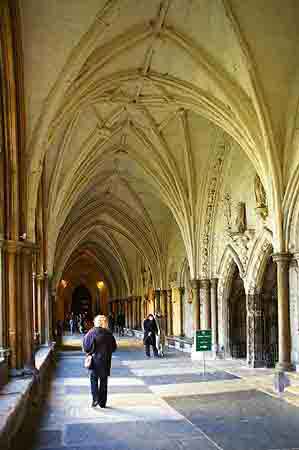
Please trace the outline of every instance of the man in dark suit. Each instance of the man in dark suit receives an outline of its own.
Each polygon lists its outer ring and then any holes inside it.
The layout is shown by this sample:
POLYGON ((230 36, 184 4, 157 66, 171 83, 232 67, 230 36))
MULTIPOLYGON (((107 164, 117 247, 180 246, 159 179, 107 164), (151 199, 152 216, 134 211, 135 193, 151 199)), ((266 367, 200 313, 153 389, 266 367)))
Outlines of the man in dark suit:
POLYGON ((83 342, 83 348, 86 353, 92 356, 92 362, 90 368, 90 372, 91 392, 93 400, 92 403, 92 407, 96 407, 98 405, 102 408, 106 408, 107 396, 107 391, 108 377, 110 374, 112 354, 116 349, 117 347, 115 339, 108 327, 108 321, 106 316, 99 315, 94 318, 94 327, 85 336, 83 342), (98 383, 100 378, 100 388, 98 383))

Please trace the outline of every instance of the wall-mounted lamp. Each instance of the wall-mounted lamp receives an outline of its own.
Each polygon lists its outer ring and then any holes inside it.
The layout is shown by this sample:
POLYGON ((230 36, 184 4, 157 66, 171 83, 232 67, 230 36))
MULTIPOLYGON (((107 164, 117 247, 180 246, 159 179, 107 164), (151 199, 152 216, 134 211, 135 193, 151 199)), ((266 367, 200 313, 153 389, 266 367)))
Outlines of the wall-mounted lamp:
POLYGON ((101 290, 104 286, 104 282, 102 281, 98 281, 96 284, 98 289, 101 290))
POLYGON ((66 280, 62 279, 61 282, 62 287, 65 288, 67 287, 68 283, 66 280))

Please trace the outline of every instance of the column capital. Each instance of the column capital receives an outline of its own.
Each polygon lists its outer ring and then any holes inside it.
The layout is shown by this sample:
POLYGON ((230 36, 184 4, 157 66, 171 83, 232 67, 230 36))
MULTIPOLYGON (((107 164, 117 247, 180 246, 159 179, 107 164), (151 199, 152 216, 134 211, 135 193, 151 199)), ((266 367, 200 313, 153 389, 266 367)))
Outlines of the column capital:
POLYGON ((213 288, 217 288, 218 284, 218 278, 211 278, 211 287, 213 288))
POLYGON ((27 242, 22 242, 20 245, 22 253, 29 256, 35 254, 38 250, 38 248, 36 244, 30 241, 25 241, 27 242))
POLYGON ((9 254, 15 254, 20 252, 21 244, 19 241, 9 240, 5 240, 3 246, 5 251, 9 254))
POLYGON ((287 264, 289 264, 292 257, 293 256, 289 253, 285 252, 280 252, 282 253, 278 253, 272 254, 272 258, 274 262, 278 263, 281 262, 287 264))
POLYGON ((211 281, 209 280, 211 279, 204 278, 206 279, 201 279, 199 280, 199 284, 200 288, 210 288, 211 281))
POLYGON ((190 281, 190 282, 192 289, 199 289, 200 285, 200 280, 198 279, 194 279, 190 281))
POLYGON ((44 273, 40 273, 35 275, 36 280, 40 281, 44 280, 44 273))

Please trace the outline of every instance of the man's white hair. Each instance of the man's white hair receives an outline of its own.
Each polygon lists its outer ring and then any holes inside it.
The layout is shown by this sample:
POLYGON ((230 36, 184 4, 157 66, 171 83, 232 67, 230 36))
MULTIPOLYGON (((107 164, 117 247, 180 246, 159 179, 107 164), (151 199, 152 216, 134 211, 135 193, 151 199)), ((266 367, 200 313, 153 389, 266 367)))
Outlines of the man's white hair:
POLYGON ((103 327, 103 328, 107 327, 107 317, 104 315, 96 315, 94 319, 94 325, 97 327, 103 327))

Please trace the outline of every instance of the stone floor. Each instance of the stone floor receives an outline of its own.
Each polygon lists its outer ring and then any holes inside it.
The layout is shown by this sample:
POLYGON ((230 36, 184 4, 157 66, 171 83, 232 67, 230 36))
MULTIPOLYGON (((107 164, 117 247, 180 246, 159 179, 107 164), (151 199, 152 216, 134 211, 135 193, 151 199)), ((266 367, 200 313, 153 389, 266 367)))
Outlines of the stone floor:
POLYGON ((140 343, 132 338, 120 338, 118 350, 113 357, 112 375, 109 382, 108 408, 104 410, 100 408, 92 409, 87 371, 83 367, 83 355, 77 347, 81 345, 79 337, 69 337, 57 358, 57 365, 49 393, 46 399, 42 414, 35 423, 34 432, 19 439, 18 450, 150 450, 221 450, 248 450, 299 449, 299 409, 296 405, 297 399, 296 392, 298 381, 295 377, 291 385, 294 391, 280 397, 273 392, 273 371, 259 369, 251 371, 238 362, 226 361, 210 362, 204 376, 201 362, 191 362, 190 356, 173 350, 163 359, 146 359, 140 343))

